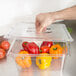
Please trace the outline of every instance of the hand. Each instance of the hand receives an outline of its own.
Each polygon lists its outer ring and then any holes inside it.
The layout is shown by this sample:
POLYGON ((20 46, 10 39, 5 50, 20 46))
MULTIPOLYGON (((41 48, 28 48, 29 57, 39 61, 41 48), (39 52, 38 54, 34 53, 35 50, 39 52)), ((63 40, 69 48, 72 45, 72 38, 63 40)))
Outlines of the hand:
POLYGON ((38 15, 37 14, 36 21, 36 27, 38 33, 39 31, 39 33, 46 29, 47 26, 51 25, 54 21, 59 20, 76 20, 76 6, 72 6, 74 7, 67 8, 63 10, 58 11, 49 13, 42 13, 38 15))
POLYGON ((54 13, 41 13, 37 15, 36 18, 36 29, 39 34, 41 32, 47 29, 45 28, 50 25, 55 21, 54 17, 54 13))

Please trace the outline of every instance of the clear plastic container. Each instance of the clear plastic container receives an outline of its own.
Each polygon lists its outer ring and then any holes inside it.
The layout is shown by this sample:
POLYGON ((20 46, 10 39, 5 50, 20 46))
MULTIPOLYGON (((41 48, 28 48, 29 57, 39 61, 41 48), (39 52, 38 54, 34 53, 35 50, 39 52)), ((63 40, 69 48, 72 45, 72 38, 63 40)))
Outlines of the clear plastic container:
POLYGON ((69 33, 68 32, 65 25, 63 24, 54 24, 49 27, 48 27, 46 31, 40 34, 37 34, 36 32, 34 23, 30 23, 26 22, 27 23, 21 23, 17 24, 13 27, 10 30, 5 37, 11 39, 13 39, 12 43, 7 55, 11 55, 14 60, 16 63, 18 70, 22 70, 29 71, 31 68, 34 71, 48 70, 51 71, 62 71, 64 64, 65 56, 70 54, 70 42, 74 41, 73 40, 69 33), (42 55, 41 53, 39 54, 19 54, 20 50, 23 49, 22 44, 24 41, 31 42, 35 42, 40 48, 40 44, 41 45, 43 41, 52 41, 53 43, 53 45, 59 44, 62 48, 62 54, 51 54, 45 55, 47 54, 42 55), (25 62, 24 60, 26 67, 22 67, 23 63, 22 59, 23 61, 25 58, 25 62), (30 63, 28 59, 27 61, 28 61, 26 66, 26 58, 30 58, 30 63), (21 58, 22 63, 17 62, 18 59, 18 62, 20 57, 21 58))

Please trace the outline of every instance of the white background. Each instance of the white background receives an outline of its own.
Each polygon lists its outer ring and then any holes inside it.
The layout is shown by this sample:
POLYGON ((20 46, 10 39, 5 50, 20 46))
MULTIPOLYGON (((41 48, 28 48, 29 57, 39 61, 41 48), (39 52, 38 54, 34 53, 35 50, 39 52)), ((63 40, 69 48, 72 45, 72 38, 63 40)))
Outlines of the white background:
POLYGON ((12 25, 13 24, 17 23, 18 22, 25 21, 25 17, 28 15, 33 15, 30 17, 34 17, 39 13, 43 12, 47 12, 51 11, 49 12, 55 11, 69 7, 76 4, 76 0, 0 0, 0 34, 5 33, 7 31, 8 27, 12 25))

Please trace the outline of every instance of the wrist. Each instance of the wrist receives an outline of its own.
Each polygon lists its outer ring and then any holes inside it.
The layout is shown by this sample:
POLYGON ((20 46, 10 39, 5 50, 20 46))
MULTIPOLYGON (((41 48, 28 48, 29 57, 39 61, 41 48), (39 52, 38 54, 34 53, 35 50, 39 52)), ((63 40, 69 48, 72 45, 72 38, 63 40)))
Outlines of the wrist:
POLYGON ((58 20, 63 20, 62 17, 62 16, 61 12, 54 12, 54 17, 55 21, 58 20))
POLYGON ((63 20, 63 16, 61 12, 59 12, 61 11, 53 12, 49 14, 53 17, 52 18, 54 21, 59 20, 63 20))

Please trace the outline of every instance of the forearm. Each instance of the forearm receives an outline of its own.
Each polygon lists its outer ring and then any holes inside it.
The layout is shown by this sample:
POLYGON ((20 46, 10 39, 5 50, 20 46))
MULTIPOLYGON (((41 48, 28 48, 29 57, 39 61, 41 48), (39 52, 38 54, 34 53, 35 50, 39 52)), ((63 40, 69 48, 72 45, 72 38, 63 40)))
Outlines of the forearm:
POLYGON ((67 8, 63 10, 55 12, 43 13, 38 14, 36 18, 36 26, 37 32, 41 32, 48 26, 53 23, 57 20, 76 20, 76 6, 72 6, 74 7, 67 8))
POLYGON ((55 12, 54 13, 54 19, 57 20, 76 20, 76 6, 72 6, 74 7, 67 8, 63 10, 55 12))

